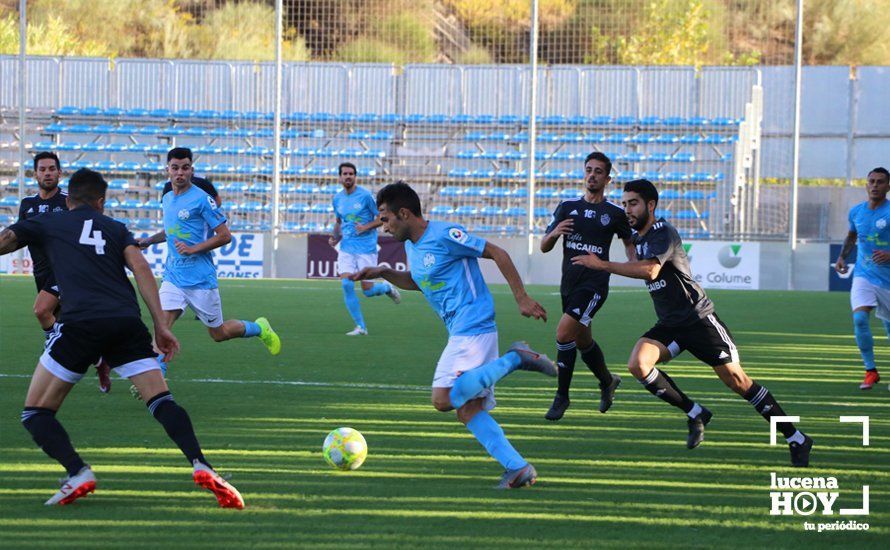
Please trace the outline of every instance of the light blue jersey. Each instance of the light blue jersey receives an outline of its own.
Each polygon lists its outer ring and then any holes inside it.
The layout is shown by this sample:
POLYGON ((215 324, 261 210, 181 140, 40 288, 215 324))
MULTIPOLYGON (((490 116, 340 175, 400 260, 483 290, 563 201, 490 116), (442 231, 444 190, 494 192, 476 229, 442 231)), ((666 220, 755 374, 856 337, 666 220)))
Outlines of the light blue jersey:
POLYGON ((854 276, 863 277, 871 283, 882 288, 890 289, 890 264, 879 265, 875 263, 872 256, 876 250, 890 250, 890 201, 886 200, 875 209, 871 210, 866 202, 857 205, 851 209, 849 216, 850 230, 857 232, 857 257, 854 270, 854 276))
POLYGON ((341 190, 333 199, 333 207, 337 217, 341 224, 342 239, 340 245, 340 251, 355 254, 377 253, 377 230, 372 230, 357 234, 355 229, 355 225, 364 225, 376 219, 378 212, 375 200, 371 193, 363 188, 356 186, 351 194, 347 194, 345 190, 341 190))
POLYGON ((165 264, 164 279, 179 288, 195 288, 208 289, 217 288, 217 275, 211 252, 185 256, 180 255, 175 246, 175 241, 181 241, 190 246, 205 241, 218 226, 226 222, 226 218, 220 211, 214 200, 204 191, 193 185, 188 190, 178 196, 173 192, 165 194, 162 199, 165 231, 167 238, 167 255, 165 264))
POLYGON ((432 306, 443 320, 451 336, 467 336, 488 333, 496 331, 494 305, 492 297, 482 276, 477 259, 482 255, 485 245, 484 239, 468 234, 464 228, 455 224, 432 221, 417 243, 405 242, 406 254, 412 278, 432 306))

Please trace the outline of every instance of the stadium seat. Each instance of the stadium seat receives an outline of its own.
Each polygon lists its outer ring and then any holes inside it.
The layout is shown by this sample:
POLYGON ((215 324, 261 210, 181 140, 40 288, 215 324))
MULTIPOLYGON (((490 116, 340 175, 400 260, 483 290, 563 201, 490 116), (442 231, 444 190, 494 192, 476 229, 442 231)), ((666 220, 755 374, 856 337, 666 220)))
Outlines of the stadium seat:
POLYGON ((435 205, 430 210, 430 214, 436 216, 449 216, 453 214, 455 210, 451 207, 446 205, 435 205))

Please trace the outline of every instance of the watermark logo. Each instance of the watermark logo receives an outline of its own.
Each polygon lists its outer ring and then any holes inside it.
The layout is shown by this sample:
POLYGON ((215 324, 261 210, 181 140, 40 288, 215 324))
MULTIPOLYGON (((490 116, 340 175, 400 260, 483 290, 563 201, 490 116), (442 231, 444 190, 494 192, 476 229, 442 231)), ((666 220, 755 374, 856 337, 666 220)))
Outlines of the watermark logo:
MULTIPOLYGON (((841 487, 838 480, 835 476, 815 477, 783 477, 774 472, 770 472, 770 515, 779 516, 863 516, 869 515, 869 485, 863 485, 856 492, 857 499, 862 505, 857 508, 840 508, 841 487)), ((837 520, 826 522, 816 522, 804 521, 803 526, 806 531, 868 531, 869 524, 851 520, 837 520)), ((869 416, 841 416, 838 420, 842 423, 862 423, 862 446, 869 446, 869 416)), ((800 422, 800 416, 772 416, 770 420, 770 445, 776 445, 776 424, 784 422, 800 422)), ((844 497, 852 493, 845 490, 844 497)))

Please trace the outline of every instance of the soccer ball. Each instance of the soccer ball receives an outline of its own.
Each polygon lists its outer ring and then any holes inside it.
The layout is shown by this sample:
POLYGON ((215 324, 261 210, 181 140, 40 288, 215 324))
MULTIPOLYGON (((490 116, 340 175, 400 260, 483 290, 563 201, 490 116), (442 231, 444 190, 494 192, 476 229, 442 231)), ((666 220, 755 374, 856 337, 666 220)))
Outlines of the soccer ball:
POLYGON ((353 428, 341 427, 330 432, 323 443, 323 455, 327 463, 340 470, 356 470, 363 464, 367 456, 367 444, 361 433, 353 428))

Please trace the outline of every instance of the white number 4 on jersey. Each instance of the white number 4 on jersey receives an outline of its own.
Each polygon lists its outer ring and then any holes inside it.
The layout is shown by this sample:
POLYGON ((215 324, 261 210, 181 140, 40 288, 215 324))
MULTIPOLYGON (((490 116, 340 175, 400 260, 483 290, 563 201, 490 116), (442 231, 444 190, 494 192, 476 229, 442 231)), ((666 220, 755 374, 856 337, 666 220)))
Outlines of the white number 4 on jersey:
POLYGON ((104 255, 104 247, 106 242, 102 237, 101 230, 92 231, 93 220, 88 219, 84 221, 82 232, 79 239, 79 243, 92 246, 95 246, 95 252, 99 255, 104 255), (92 232, 92 237, 90 234, 92 232))

